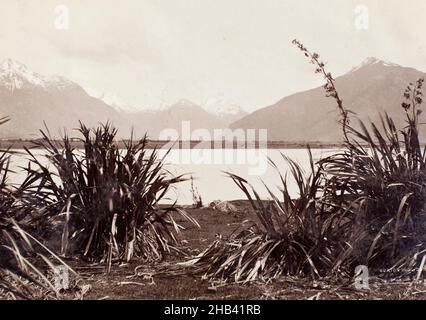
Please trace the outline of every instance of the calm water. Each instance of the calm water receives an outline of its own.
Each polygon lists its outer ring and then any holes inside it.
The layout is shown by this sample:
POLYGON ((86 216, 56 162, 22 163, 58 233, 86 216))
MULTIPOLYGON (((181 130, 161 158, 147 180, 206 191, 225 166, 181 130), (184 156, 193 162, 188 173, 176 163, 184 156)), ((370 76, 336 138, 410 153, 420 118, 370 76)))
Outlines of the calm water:
MULTIPOLYGON (((285 174, 288 170, 288 166, 281 153, 299 163, 309 173, 309 159, 308 152, 303 149, 287 149, 279 150, 275 149, 265 150, 212 150, 206 149, 196 150, 172 150, 166 159, 167 169, 174 174, 185 174, 192 175, 194 179, 194 184, 202 198, 203 202, 207 204, 215 200, 228 200, 245 199, 244 194, 224 172, 231 172, 248 180, 262 197, 269 198, 263 183, 273 190, 277 191, 280 184, 280 178, 275 168, 268 164, 268 157, 278 166, 281 173, 285 174)), ((181 184, 169 192, 168 197, 173 201, 177 199, 180 204, 192 204, 191 182, 189 181, 181 184)), ((12 160, 12 168, 15 172, 10 178, 11 183, 19 183, 24 179, 25 175, 19 167, 27 165, 28 157, 13 155, 12 160)), ((317 149, 312 151, 315 161, 329 154, 333 150, 317 149)), ((40 161, 45 164, 47 163, 41 151, 34 151, 40 161)), ((294 184, 289 184, 293 195, 297 197, 297 191, 294 184)))

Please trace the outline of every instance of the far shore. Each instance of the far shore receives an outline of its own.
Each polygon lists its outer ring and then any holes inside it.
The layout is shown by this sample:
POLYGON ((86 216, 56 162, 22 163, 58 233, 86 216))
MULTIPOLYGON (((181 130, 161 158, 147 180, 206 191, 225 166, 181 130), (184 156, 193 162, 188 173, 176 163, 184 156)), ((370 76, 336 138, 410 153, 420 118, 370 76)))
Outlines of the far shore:
MULTIPOLYGON (((270 141, 266 142, 221 141, 178 141, 174 142, 170 141, 148 140, 147 147, 149 149, 157 149, 165 147, 168 149, 170 148, 179 149, 266 149, 304 149, 308 146, 314 149, 338 149, 343 147, 343 143, 341 142, 297 141, 270 141)), ((27 148, 34 149, 38 149, 37 140, 5 139, 7 140, 0 140, 0 149, 22 149, 27 148)), ((84 142, 77 140, 71 140, 72 147, 78 149, 84 148, 84 142)), ((119 148, 125 148, 127 141, 125 140, 117 141, 119 148)), ((61 140, 54 140, 59 147, 61 144, 61 140)))

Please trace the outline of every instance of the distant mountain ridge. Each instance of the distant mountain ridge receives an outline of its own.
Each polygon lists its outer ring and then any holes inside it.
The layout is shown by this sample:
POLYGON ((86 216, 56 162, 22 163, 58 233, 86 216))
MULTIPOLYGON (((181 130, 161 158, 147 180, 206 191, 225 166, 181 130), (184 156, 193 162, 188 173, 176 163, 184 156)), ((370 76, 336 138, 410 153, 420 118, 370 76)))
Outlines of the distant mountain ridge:
POLYGON ((207 111, 200 106, 186 99, 181 99, 180 101, 165 109, 154 112, 150 111, 144 111, 129 115, 132 118, 134 126, 134 132, 139 136, 143 134, 148 127, 148 135, 154 139, 158 139, 162 131, 167 128, 175 129, 179 134, 182 130, 182 121, 189 121, 191 130, 192 131, 196 129, 205 129, 209 130, 227 128, 228 124, 224 119, 207 111))
POLYGON ((101 101, 89 96, 81 86, 69 80, 59 76, 47 77, 32 71, 23 64, 11 59, 7 59, 0 64, 0 115, 7 116, 12 120, 0 127, 0 135, 4 138, 33 138, 38 135, 39 129, 44 128, 44 122, 48 126, 54 136, 59 135, 60 131, 65 129, 69 131, 78 126, 78 120, 82 120, 90 126, 96 125, 100 122, 113 121, 118 128, 126 126, 126 120, 112 108, 101 101))
POLYGON ((17 90, 29 89, 31 88, 38 87, 45 88, 46 90, 55 88, 60 89, 64 89, 77 86, 76 84, 60 76, 51 76, 49 77, 41 75, 28 69, 26 65, 11 59, 5 59, 0 65, 0 84, 5 88, 11 91, 12 93, 17 90))
MULTIPOLYGON (((334 99, 325 97, 324 89, 320 87, 301 92, 285 97, 276 103, 248 114, 237 105, 221 101, 204 107, 185 99, 181 100, 167 108, 152 110, 139 110, 114 94, 110 95, 104 93, 97 95, 85 89, 78 84, 60 76, 45 76, 32 71, 23 64, 9 58, 0 64, 0 116, 10 116, 11 121, 0 127, 0 138, 33 138, 38 136, 38 130, 44 127, 44 121, 54 136, 58 136, 63 129, 70 131, 78 126, 79 119, 91 127, 109 121, 119 129, 120 137, 128 137, 132 127, 137 138, 147 133, 151 139, 157 139, 164 128, 171 128, 180 132, 183 120, 191 123, 191 130, 200 129, 212 130, 225 128, 260 129, 268 129, 268 139, 275 141, 308 141, 338 142, 342 139, 340 127, 337 123, 339 116, 334 99)), ((403 92, 407 85, 426 75, 420 71, 370 57, 347 73, 336 78, 336 86, 344 102, 346 108, 354 112, 363 120, 371 119, 379 124, 379 114, 385 111, 389 113, 400 127, 404 125, 404 114, 401 107, 403 92)), ((426 134, 426 126, 421 126, 421 132, 426 134)))
POLYGON ((65 130, 70 131, 77 127, 79 119, 89 126, 95 126, 100 123, 111 122, 118 128, 122 137, 128 137, 133 127, 136 137, 141 137, 146 133, 153 139, 157 139, 161 131, 166 128, 181 130, 182 121, 190 121, 193 128, 226 128, 229 123, 247 114, 240 109, 233 113, 236 109, 215 113, 210 113, 200 106, 184 99, 167 108, 158 110, 141 110, 127 103, 115 94, 99 93, 92 90, 85 89, 78 84, 60 76, 45 76, 31 70, 25 65, 13 59, 6 59, 0 65, 0 116, 7 116, 12 120, 0 128, 0 138, 35 138, 46 123, 53 136, 59 136, 61 131, 65 130))
MULTIPOLYGON (((342 141, 341 128, 338 124, 339 116, 336 106, 336 102, 331 98, 326 98, 323 86, 288 96, 268 107, 262 108, 231 124, 231 128, 255 129, 266 128, 268 132, 268 139, 278 141, 312 141, 333 142, 342 141)), ((426 74, 413 68, 404 67, 375 58, 367 58, 361 64, 342 76, 336 78, 336 86, 346 108, 356 113, 359 118, 365 121, 370 119, 376 123, 380 124, 380 113, 387 112, 393 117, 399 127, 404 125, 405 116, 401 106, 403 99, 403 93, 408 84, 414 82, 419 78, 424 78, 426 74)), ((422 134, 426 133, 426 126, 421 126, 422 134)), ((355 126, 357 121, 352 121, 355 126)))
POLYGON ((118 112, 123 113, 134 113, 140 111, 135 107, 131 105, 131 104, 124 100, 115 93, 110 93, 94 90, 96 89, 89 88, 85 88, 85 90, 89 96, 98 99, 102 101, 113 108, 118 112))

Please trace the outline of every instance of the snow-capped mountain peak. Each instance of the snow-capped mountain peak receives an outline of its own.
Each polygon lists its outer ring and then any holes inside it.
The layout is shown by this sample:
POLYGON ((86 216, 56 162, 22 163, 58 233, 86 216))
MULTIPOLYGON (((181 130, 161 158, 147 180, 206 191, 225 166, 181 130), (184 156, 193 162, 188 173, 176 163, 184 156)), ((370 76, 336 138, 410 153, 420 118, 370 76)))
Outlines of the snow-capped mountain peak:
POLYGON ((117 111, 127 113, 134 113, 141 110, 139 110, 130 104, 115 93, 108 93, 96 90, 97 89, 90 88, 86 88, 85 90, 88 95, 94 98, 98 99, 102 101, 106 104, 113 108, 117 111))
POLYGON ((371 65, 375 64, 380 63, 383 61, 379 59, 374 57, 368 57, 363 61, 361 62, 360 66, 364 66, 371 65))
POLYGON ((375 65, 379 65, 387 67, 393 66, 393 67, 397 66, 401 66, 400 65, 386 61, 373 57, 368 57, 357 66, 353 68, 350 72, 351 73, 361 69, 365 67, 367 67, 375 65))
POLYGON ((12 92, 25 88, 40 87, 44 89, 50 89, 54 88, 60 90, 72 86, 77 86, 72 81, 60 76, 44 76, 31 70, 24 64, 18 61, 9 58, 0 63, 0 84, 12 92))
POLYGON ((215 113, 216 114, 221 116, 232 115, 238 115, 246 112, 238 105, 232 104, 230 105, 225 105, 219 106, 215 109, 211 111, 215 113))
POLYGON ((28 69, 25 64, 19 62, 10 58, 3 60, 0 66, 0 69, 3 70, 8 70, 11 72, 24 72, 28 69))
POLYGON ((188 99, 184 98, 182 99, 181 99, 172 106, 177 106, 182 108, 189 107, 194 107, 198 105, 188 99))
POLYGON ((5 59, 0 65, 0 83, 2 84, 11 91, 18 90, 28 86, 44 86, 45 82, 44 78, 40 75, 28 69, 24 64, 12 59, 5 59))
POLYGON ((208 112, 215 115, 223 118, 231 116, 232 117, 241 117, 248 113, 239 106, 234 99, 224 96, 220 96, 215 98, 210 99, 205 103, 205 107, 208 112))

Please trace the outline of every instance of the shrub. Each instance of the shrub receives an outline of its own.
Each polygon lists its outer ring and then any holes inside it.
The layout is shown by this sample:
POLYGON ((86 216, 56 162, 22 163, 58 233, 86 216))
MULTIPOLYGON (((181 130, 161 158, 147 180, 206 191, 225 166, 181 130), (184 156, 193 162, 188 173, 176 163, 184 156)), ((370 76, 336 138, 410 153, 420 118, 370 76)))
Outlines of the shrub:
MULTIPOLYGON (((319 202, 318 193, 322 179, 322 171, 316 169, 309 149, 311 172, 308 176, 297 163, 283 155, 284 160, 288 163, 294 181, 289 181, 280 174, 282 185, 281 193, 283 198, 279 198, 265 185, 272 200, 268 201, 263 200, 256 191, 246 180, 233 174, 228 173, 238 187, 243 191, 255 212, 258 220, 249 228, 237 233, 229 239, 216 241, 206 250, 187 264, 211 278, 232 279, 236 281, 250 281, 259 277, 264 278, 272 278, 282 275, 308 275, 313 277, 324 276, 333 266, 340 243, 341 229, 335 228, 337 221, 336 211, 331 208, 327 215, 318 213, 320 206, 326 207, 319 202), (299 196, 296 200, 292 199, 287 185, 292 182, 297 184, 299 196)), ((274 167, 278 170, 277 164, 270 162, 274 167)))
POLYGON ((426 177, 425 154, 420 144, 418 127, 423 99, 422 88, 424 80, 420 78, 415 84, 410 83, 404 92, 401 112, 405 112, 407 125, 399 131, 391 117, 386 114, 382 117, 381 130, 377 124, 371 122, 371 130, 360 120, 358 129, 352 126, 348 116, 351 112, 345 108, 343 102, 338 93, 332 75, 326 72, 318 54, 311 52, 295 39, 294 43, 316 67, 316 72, 322 74, 326 81, 325 89, 328 96, 335 99, 341 115, 341 122, 345 146, 344 150, 320 162, 325 175, 323 201, 339 208, 351 225, 350 231, 345 238, 349 247, 341 253, 336 265, 338 266, 344 263, 348 265, 365 264, 371 268, 380 269, 399 270, 408 274, 420 265, 426 251, 425 235, 425 195, 426 177))
POLYGON ((311 175, 305 179, 299 164, 287 158, 293 178, 299 189, 299 198, 293 200, 288 191, 286 178, 281 177, 283 187, 281 200, 268 189, 272 201, 267 205, 245 179, 229 174, 246 196, 257 215, 258 221, 253 227, 244 230, 228 240, 215 242, 204 252, 187 264, 205 273, 207 277, 250 281, 258 277, 273 278, 282 275, 307 275, 319 277, 335 274, 342 271, 350 275, 356 265, 365 264, 374 269, 400 270, 409 273, 417 268, 417 278, 421 274, 426 258, 426 214, 425 207, 426 193, 426 150, 421 149, 418 128, 421 111, 423 78, 409 85, 404 93, 402 108, 407 120, 407 126, 401 130, 397 129, 391 117, 386 114, 382 117, 382 131, 372 122, 370 131, 360 120, 358 129, 354 127, 349 116, 352 112, 346 108, 337 90, 332 75, 325 70, 325 66, 317 53, 312 53, 298 41, 292 41, 315 66, 315 71, 324 77, 326 96, 334 98, 341 116, 340 120, 344 143, 344 149, 314 164, 311 157, 311 175))
MULTIPOLYGON (((11 187, 7 182, 9 171, 10 155, 9 150, 0 151, 0 299, 23 299, 53 297, 57 296, 58 293, 49 278, 48 274, 53 272, 54 264, 61 264, 66 266, 73 272, 64 262, 27 231, 29 220, 27 219, 28 209, 32 207, 25 205, 30 203, 30 199, 24 199, 26 194, 25 185, 15 188, 11 187)), ((8 119, 0 119, 0 124, 6 122, 8 119)))
MULTIPOLYGON (((370 130, 360 121, 360 131, 351 128, 354 141, 348 142, 345 150, 321 161, 323 166, 328 175, 334 178, 334 183, 329 186, 345 197, 338 200, 334 198, 329 199, 345 210, 351 208, 354 225, 353 234, 358 236, 351 240, 354 263, 368 265, 372 267, 382 268, 411 269, 417 267, 422 253, 426 252, 425 241, 426 213, 424 209, 426 178, 426 167, 425 156, 420 147, 417 129, 417 103, 405 108, 408 125, 400 133, 396 128, 391 117, 385 115, 382 122, 382 133, 373 122, 370 130)), ((415 87, 410 85, 410 89, 420 92, 423 80, 419 80, 415 87)))
MULTIPOLYGON (((124 150, 120 150, 115 141, 117 130, 108 124, 90 130, 81 123, 79 130, 84 147, 82 151, 74 150, 67 135, 59 142, 52 140, 48 132, 42 132, 42 139, 37 142, 37 146, 43 149, 49 162, 54 168, 44 165, 28 150, 37 169, 28 168, 33 178, 33 192, 45 209, 45 214, 37 220, 49 226, 55 223, 61 226, 60 239, 55 238, 61 245, 61 254, 79 254, 91 260, 106 261, 110 267, 113 259, 128 261, 135 256, 151 259, 159 259, 172 249, 179 250, 172 245, 176 240, 176 235, 181 227, 173 218, 172 212, 177 212, 193 223, 198 224, 184 212, 174 205, 163 206, 159 204, 171 187, 185 179, 183 176, 172 177, 164 168, 164 157, 160 158, 158 150, 148 150, 146 137, 138 141, 124 141, 124 150)), ((55 240, 52 228, 46 227, 50 234, 45 236, 55 240)))

